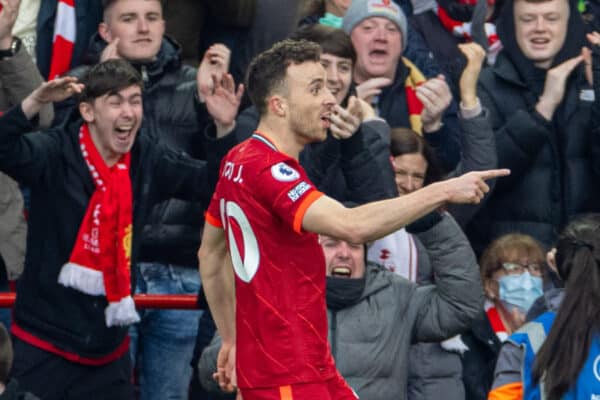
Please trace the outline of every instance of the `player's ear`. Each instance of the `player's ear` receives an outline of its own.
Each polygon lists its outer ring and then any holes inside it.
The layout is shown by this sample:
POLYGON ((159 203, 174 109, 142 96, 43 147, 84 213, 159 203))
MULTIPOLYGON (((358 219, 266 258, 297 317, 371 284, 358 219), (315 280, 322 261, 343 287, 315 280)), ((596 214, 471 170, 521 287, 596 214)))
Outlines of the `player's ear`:
POLYGON ((270 112, 280 117, 285 117, 287 113, 287 103, 283 97, 276 95, 272 95, 268 100, 268 107, 270 112))

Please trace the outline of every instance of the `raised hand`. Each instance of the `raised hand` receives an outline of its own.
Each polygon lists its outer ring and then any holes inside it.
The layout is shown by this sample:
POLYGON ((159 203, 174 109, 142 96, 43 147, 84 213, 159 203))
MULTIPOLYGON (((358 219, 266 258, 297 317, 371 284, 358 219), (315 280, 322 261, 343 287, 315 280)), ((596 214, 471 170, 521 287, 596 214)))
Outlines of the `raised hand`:
POLYGON ((561 103, 565 93, 566 82, 569 76, 572 72, 584 59, 583 55, 580 55, 567 60, 555 67, 547 71, 543 93, 540 97, 535 107, 538 112, 547 120, 552 120, 553 115, 557 107, 561 103))
POLYGON ((236 92, 235 83, 231 74, 225 74, 220 81, 215 74, 212 76, 213 84, 213 90, 206 92, 204 98, 205 103, 209 114, 213 117, 217 130, 217 137, 222 137, 231 131, 234 127, 235 121, 239 108, 244 89, 243 83, 239 85, 236 92))
POLYGON ((78 83, 77 78, 71 77, 62 77, 43 83, 24 99, 21 105, 24 113, 29 118, 31 118, 38 113, 43 105, 53 102, 59 102, 64 100, 76 93, 81 93, 85 85, 78 83))
POLYGON ((438 75, 437 77, 428 80, 416 88, 416 96, 422 103, 424 107, 421 116, 424 132, 434 132, 441 128, 443 113, 450 104, 452 99, 452 95, 443 75, 438 75))
POLYGON ((582 55, 584 60, 585 66, 585 72, 586 78, 589 84, 593 86, 593 69, 592 71, 593 64, 592 51, 594 49, 598 52, 600 44, 600 33, 595 31, 587 34, 586 36, 592 48, 591 50, 586 47, 582 48, 582 55))
POLYGON ((461 101, 465 108, 472 108, 476 106, 477 102, 477 96, 476 91, 477 83, 482 66, 482 64, 486 56, 485 50, 478 44, 472 41, 471 43, 458 44, 459 49, 465 56, 467 60, 467 64, 462 73, 459 82, 461 101))
POLYGON ((235 345, 223 343, 217 357, 217 370, 213 375, 213 379, 218 383, 221 390, 230 393, 237 389, 237 382, 235 366, 235 345))
POLYGON ((356 92, 358 97, 366 101, 367 103, 372 104, 373 100, 373 97, 379 95, 381 92, 383 87, 385 87, 391 84, 392 80, 388 78, 381 77, 377 78, 372 78, 367 80, 356 87, 356 92))
POLYGON ((21 0, 0 0, 0 49, 7 49, 11 46, 12 38, 12 30, 17 18, 19 8, 21 0))
POLYGON ((100 57, 100 62, 102 62, 106 61, 110 59, 117 59, 121 58, 118 52, 118 44, 120 39, 117 36, 113 41, 108 44, 103 50, 100 57))
POLYGON ((330 118, 331 124, 330 129, 333 136, 338 139, 347 139, 354 135, 358 130, 363 119, 363 107, 361 103, 363 101, 354 96, 350 96, 348 103, 348 107, 345 109, 338 104, 334 106, 332 114, 330 118))
POLYGON ((231 52, 224 44, 213 44, 205 53, 197 72, 197 79, 198 93, 200 98, 203 99, 214 90, 213 76, 215 76, 218 81, 222 80, 224 75, 228 72, 229 68, 231 52))
POLYGON ((447 202, 457 204, 479 204, 487 192, 489 192, 489 187, 485 181, 490 179, 509 175, 511 170, 505 169, 494 169, 496 170, 476 171, 470 172, 459 177, 440 182, 438 183, 444 185, 449 199, 447 202))

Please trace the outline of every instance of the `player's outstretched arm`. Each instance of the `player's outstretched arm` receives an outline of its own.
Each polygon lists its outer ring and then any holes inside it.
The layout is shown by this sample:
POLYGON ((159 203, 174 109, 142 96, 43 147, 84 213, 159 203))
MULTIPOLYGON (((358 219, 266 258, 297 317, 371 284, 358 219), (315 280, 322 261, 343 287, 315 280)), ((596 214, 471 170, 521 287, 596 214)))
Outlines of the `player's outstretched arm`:
POLYGON ((504 169, 497 170, 476 171, 465 174, 459 177, 440 182, 434 183, 412 193, 392 199, 375 202, 349 209, 327 196, 323 196, 310 205, 303 218, 302 226, 305 230, 338 238, 354 243, 362 243, 380 238, 395 231, 432 211, 446 203, 461 204, 478 204, 490 188, 484 181, 494 178, 508 175, 511 171, 504 169))
POLYGON ((227 247, 224 230, 213 226, 207 223, 204 228, 201 247, 198 253, 200 272, 203 287, 212 315, 223 341, 222 347, 219 353, 215 378, 223 390, 230 391, 234 389, 235 381, 235 295, 233 269, 227 247))

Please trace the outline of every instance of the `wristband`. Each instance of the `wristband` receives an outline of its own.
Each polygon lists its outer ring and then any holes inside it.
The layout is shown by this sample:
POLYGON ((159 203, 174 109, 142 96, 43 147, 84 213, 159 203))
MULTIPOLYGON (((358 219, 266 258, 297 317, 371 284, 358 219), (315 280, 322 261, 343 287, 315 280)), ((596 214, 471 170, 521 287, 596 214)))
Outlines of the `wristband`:
POLYGON ((7 49, 0 50, 0 60, 7 58, 13 57, 20 49, 21 45, 21 41, 18 37, 14 36, 12 40, 10 47, 7 49))

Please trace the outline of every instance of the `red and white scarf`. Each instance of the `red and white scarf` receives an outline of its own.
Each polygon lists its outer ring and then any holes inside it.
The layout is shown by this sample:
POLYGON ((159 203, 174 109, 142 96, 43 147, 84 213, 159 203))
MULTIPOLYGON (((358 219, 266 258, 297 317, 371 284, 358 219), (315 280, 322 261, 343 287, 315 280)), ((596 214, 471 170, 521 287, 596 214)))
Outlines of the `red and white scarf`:
POLYGON ((405 81, 405 89, 409 118, 410 128, 421 136, 423 132, 422 127, 422 121, 421 114, 424 107, 422 103, 417 97, 416 92, 417 87, 426 82, 426 78, 418 68, 410 61, 406 58, 402 56, 402 61, 408 69, 409 73, 405 81))
MULTIPOLYGON (((471 22, 463 22, 452 19, 445 9, 441 7, 438 7, 438 16, 443 27, 457 37, 463 39, 472 40, 471 32, 472 26, 471 22)), ((484 25, 484 29, 488 40, 488 46, 493 49, 500 45, 495 24, 487 21, 484 25)))
POLYGON ((484 307, 489 322, 493 330, 501 342, 504 342, 509 336, 508 330, 504 324, 500 316, 498 308, 490 301, 486 300, 484 307))
POLYGON ((417 282, 417 274, 418 256, 416 247, 412 235, 408 234, 404 228, 403 228, 375 241, 369 246, 367 254, 367 259, 383 266, 387 269, 413 282, 417 282))
POLYGON ((79 140, 82 153, 97 188, 90 199, 86 213, 81 223, 75 244, 68 262, 62 267, 58 280, 62 285, 73 288, 90 295, 106 295, 109 304, 105 311, 106 322, 107 326, 122 326, 137 322, 140 318, 135 309, 135 305, 131 296, 130 262, 132 235, 132 192, 129 172, 130 166, 130 153, 123 155, 115 165, 109 168, 94 145, 89 130, 88 125, 84 123, 80 129, 79 140))
POLYGON ((68 71, 70 68, 73 52, 74 45, 76 38, 76 23, 75 0, 58 0, 54 29, 52 55, 48 80, 52 80, 68 71))

